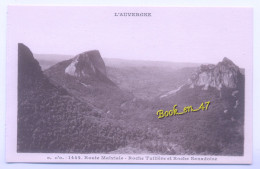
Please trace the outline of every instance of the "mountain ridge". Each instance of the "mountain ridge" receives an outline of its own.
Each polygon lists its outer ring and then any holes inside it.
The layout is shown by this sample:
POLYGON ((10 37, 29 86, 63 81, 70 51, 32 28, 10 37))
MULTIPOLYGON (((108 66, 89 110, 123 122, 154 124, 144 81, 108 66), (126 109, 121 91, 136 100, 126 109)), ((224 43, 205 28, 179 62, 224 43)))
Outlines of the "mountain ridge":
POLYGON ((34 75, 33 69, 22 67, 29 70, 18 75, 24 80, 19 81, 18 102, 18 152, 91 153, 130 153, 136 152, 148 154, 193 155, 243 155, 243 144, 244 134, 243 130, 244 100, 243 83, 235 88, 222 87, 220 91, 213 87, 209 86, 208 90, 201 90, 204 86, 195 86, 191 89, 187 84, 178 90, 174 88, 185 83, 195 68, 183 69, 175 71, 169 71, 165 75, 164 67, 154 70, 150 68, 139 66, 134 69, 130 66, 126 68, 107 69, 107 75, 108 79, 114 75, 113 82, 117 85, 112 85, 107 81, 95 76, 101 73, 102 77, 106 76, 97 69, 90 66, 88 59, 80 60, 87 63, 75 68, 73 74, 67 74, 65 70, 73 62, 74 58, 60 62, 42 73, 36 62, 32 61, 28 64, 18 64, 34 67, 40 71, 34 75), (171 110, 176 103, 179 110, 186 106, 192 106, 196 108, 204 101, 211 101, 208 111, 189 112, 183 115, 173 116, 159 120, 156 114, 157 110, 171 110), (155 100, 137 98, 131 90, 137 87, 142 86, 138 90, 144 95, 160 88, 163 82, 168 85, 161 88, 169 92, 167 96, 158 99, 156 94, 152 95, 155 100), (129 90, 123 89, 118 82, 127 80, 131 76, 132 83, 127 86, 129 90), (74 74, 78 67, 79 74, 74 74), (23 83, 28 86, 21 88, 23 83), (150 88, 153 83, 157 84, 150 88), (144 84, 140 83, 143 79, 144 84))

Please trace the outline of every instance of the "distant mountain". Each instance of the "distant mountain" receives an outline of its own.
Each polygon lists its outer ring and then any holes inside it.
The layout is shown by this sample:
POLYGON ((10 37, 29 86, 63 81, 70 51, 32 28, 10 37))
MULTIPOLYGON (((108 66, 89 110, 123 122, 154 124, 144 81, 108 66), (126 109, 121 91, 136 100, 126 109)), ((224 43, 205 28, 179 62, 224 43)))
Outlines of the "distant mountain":
POLYGON ((200 63, 187 63, 179 62, 161 61, 142 60, 134 60, 115 58, 104 58, 104 61, 107 67, 123 68, 126 67, 152 67, 156 69, 161 69, 163 68, 169 70, 175 70, 180 69, 186 67, 197 67, 201 65, 200 63))
POLYGON ((37 59, 43 71, 49 68, 59 62, 69 59, 73 57, 73 55, 69 55, 55 54, 36 54, 34 53, 33 55, 35 59, 37 59))
MULTIPOLYGON (((175 70, 180 69, 186 67, 197 67, 201 65, 202 64, 196 63, 188 63, 176 62, 158 61, 138 60, 131 60, 115 58, 103 58, 104 61, 107 68, 110 67, 118 68, 131 67, 148 67, 159 68, 159 69, 168 67, 166 68, 169 70, 175 70)), ((73 55, 50 54, 34 54, 34 57, 39 61, 40 65, 42 68, 42 70, 45 70, 58 63, 59 62, 73 58, 73 55)))
POLYGON ((220 62, 216 65, 211 64, 207 65, 201 65, 199 69, 190 79, 191 87, 198 86, 203 86, 203 90, 207 90, 209 87, 213 87, 219 90, 224 87, 231 88, 235 88, 239 87, 237 85, 241 83, 243 78, 243 76, 240 72, 240 71, 239 67, 235 65, 232 61, 225 57, 222 62, 220 62))
POLYGON ((188 79, 197 68, 200 64, 186 63, 188 64, 182 63, 177 63, 157 61, 128 60, 120 59, 116 59, 106 58, 104 60, 106 64, 108 77, 119 87, 123 90, 128 91, 133 93, 135 97, 146 100, 151 100, 170 91, 175 90, 184 84, 186 84, 188 79))

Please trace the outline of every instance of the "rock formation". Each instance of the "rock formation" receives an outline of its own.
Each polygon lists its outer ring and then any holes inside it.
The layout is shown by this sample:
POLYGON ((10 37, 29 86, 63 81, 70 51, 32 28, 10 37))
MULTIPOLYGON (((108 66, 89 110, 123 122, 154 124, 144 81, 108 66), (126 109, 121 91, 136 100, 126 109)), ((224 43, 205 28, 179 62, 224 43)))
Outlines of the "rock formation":
POLYGON ((89 77, 98 73, 101 73, 106 76, 106 71, 105 64, 99 52, 100 51, 94 50, 93 51, 89 51, 82 53, 78 55, 74 58, 73 59, 70 65, 65 69, 65 73, 76 77, 89 77))
POLYGON ((21 43, 19 43, 18 46, 18 80, 19 86, 17 86, 21 88, 26 87, 30 87, 44 77, 43 73, 39 64, 37 60, 35 59, 34 58, 32 53, 28 47, 21 43))
POLYGON ((211 64, 205 65, 201 65, 197 72, 193 74, 193 76, 189 79, 190 87, 193 88, 196 86, 203 86, 202 90, 206 90, 210 87, 217 88, 219 91, 222 87, 233 88, 237 88, 238 86, 239 80, 242 75, 238 66, 235 65, 232 61, 225 57, 223 60, 216 65, 211 64))

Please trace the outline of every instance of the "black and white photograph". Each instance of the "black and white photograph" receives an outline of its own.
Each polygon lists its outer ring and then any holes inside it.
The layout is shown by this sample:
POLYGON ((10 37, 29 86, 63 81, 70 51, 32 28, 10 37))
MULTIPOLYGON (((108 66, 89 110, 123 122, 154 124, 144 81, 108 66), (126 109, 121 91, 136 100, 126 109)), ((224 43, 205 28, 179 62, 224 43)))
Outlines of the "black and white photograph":
POLYGON ((151 7, 132 7, 32 6, 9 6, 8 10, 7 43, 8 87, 7 104, 12 106, 7 107, 7 160, 11 162, 90 163, 177 163, 248 164, 252 159, 252 99, 253 13, 251 8, 219 8, 151 7))

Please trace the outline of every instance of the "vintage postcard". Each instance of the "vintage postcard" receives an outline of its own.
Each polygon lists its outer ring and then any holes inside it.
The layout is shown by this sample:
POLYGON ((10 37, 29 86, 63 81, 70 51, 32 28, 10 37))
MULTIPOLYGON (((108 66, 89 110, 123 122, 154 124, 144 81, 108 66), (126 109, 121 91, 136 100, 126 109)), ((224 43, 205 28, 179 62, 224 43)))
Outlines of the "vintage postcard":
POLYGON ((252 8, 144 7, 101 7, 79 6, 9 6, 7 22, 7 85, 6 136, 6 162, 72 163, 139 163, 224 164, 250 164, 252 160, 252 69, 253 43, 253 12, 252 8))

